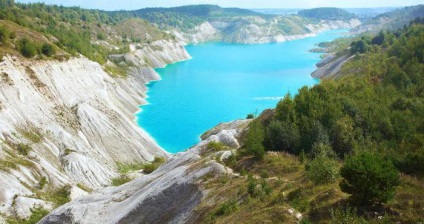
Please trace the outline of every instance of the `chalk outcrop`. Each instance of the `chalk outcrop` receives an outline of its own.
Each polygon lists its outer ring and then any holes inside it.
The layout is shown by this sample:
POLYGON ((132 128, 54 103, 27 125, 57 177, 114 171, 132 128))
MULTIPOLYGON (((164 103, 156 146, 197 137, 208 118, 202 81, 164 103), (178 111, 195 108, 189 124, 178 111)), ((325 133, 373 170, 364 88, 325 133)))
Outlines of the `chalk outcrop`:
POLYGON ((328 78, 336 78, 337 73, 339 73, 343 65, 350 60, 355 57, 355 55, 349 54, 343 55, 338 57, 334 54, 329 54, 319 62, 315 65, 318 67, 311 75, 312 77, 317 78, 323 79, 328 78))
POLYGON ((322 32, 334 29, 350 29, 362 24, 358 19, 353 19, 349 21, 343 21, 323 20, 318 23, 292 24, 286 22, 284 17, 276 17, 271 20, 266 20, 257 16, 250 16, 232 20, 218 19, 206 22, 205 22, 188 32, 183 33, 175 30, 171 31, 177 38, 186 43, 197 43, 214 40, 233 43, 252 44, 275 43, 300 39, 314 36, 322 32), (283 29, 284 26, 295 26, 296 31, 289 32, 283 29))
POLYGON ((159 78, 152 68, 164 66, 170 63, 190 58, 181 43, 162 40, 140 49, 136 49, 125 55, 120 55, 128 61, 139 62, 132 65, 127 78, 113 78, 103 70, 100 65, 81 56, 64 61, 50 60, 29 60, 8 56, 0 64, 0 138, 2 143, 0 153, 0 213, 7 215, 14 215, 27 218, 29 209, 36 204, 48 207, 49 203, 29 198, 37 198, 34 191, 43 192, 67 185, 83 185, 91 189, 97 189, 111 184, 111 179, 118 176, 117 163, 137 163, 153 160, 155 156, 169 157, 146 132, 135 124, 134 113, 140 109, 136 106, 144 103, 145 83, 159 78), (145 60, 142 65, 140 58, 145 60))
POLYGON ((228 169, 213 159, 215 155, 207 155, 207 143, 211 141, 221 142, 231 148, 240 144, 238 140, 242 131, 250 121, 243 120, 220 125, 206 134, 205 140, 187 151, 175 155, 154 172, 118 187, 108 187, 59 207, 39 222, 43 224, 54 223, 102 223, 106 224, 111 223, 193 223, 195 219, 193 209, 200 204, 208 192, 202 185, 206 179, 221 175, 227 175, 228 169))

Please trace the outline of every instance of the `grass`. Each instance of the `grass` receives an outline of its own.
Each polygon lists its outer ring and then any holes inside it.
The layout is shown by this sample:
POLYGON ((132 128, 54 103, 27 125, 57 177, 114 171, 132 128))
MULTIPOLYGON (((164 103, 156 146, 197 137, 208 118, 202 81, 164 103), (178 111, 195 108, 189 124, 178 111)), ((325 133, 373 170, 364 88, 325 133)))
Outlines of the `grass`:
POLYGON ((142 163, 136 164, 138 163, 132 163, 128 164, 122 163, 117 163, 118 170, 120 174, 126 174, 135 171, 143 169, 144 164, 142 163))
MULTIPOLYGON (((204 185, 210 192, 206 199, 210 203, 204 203, 196 209, 196 213, 200 215, 198 222, 213 223, 237 223, 243 220, 243 223, 296 223, 298 220, 292 215, 288 213, 288 208, 294 208, 304 214, 310 213, 314 209, 323 210, 330 204, 335 203, 334 199, 340 200, 346 197, 339 189, 331 194, 331 189, 338 189, 337 183, 334 183, 326 185, 316 186, 306 179, 304 166, 297 157, 287 154, 266 154, 263 161, 253 163, 251 157, 242 157, 238 158, 238 162, 233 168, 239 172, 243 170, 249 174, 248 177, 229 178, 219 177, 214 179, 208 178, 204 185), (321 196, 327 194, 331 196, 325 197, 321 196), (319 203, 315 200, 319 197, 319 203), (221 180, 226 178, 226 182, 221 180)), ((328 212, 327 221, 331 219, 328 212)))
POLYGON ((127 68, 122 66, 106 65, 104 67, 104 71, 108 73, 110 75, 115 78, 126 78, 127 76, 127 68))
POLYGON ((7 150, 4 151, 8 154, 8 155, 2 158, 0 158, 0 170, 2 170, 8 172, 11 170, 16 170, 21 166, 32 168, 35 168, 35 164, 30 160, 21 156, 16 155, 15 153, 7 150))
POLYGON ((298 157, 284 153, 279 154, 267 154, 262 161, 253 162, 252 158, 246 156, 237 158, 237 163, 231 166, 237 173, 242 171, 250 175, 238 177, 224 176, 202 178, 201 185, 209 191, 207 198, 194 210, 198 217, 197 223, 240 223, 240 219, 245 223, 299 223, 296 218, 288 213, 288 209, 293 208, 302 214, 305 219, 300 223, 418 223, 423 222, 422 211, 424 204, 424 183, 422 178, 401 174, 401 184, 398 188, 395 198, 390 203, 372 207, 368 206, 356 207, 350 205, 349 195, 342 192, 338 185, 340 177, 334 182, 317 185, 310 180, 306 174, 305 165, 300 162, 298 157))
POLYGON ((125 175, 122 175, 116 178, 114 178, 110 181, 112 181, 112 185, 115 186, 119 186, 124 184, 132 180, 132 179, 125 175))
POLYGON ((67 185, 64 186, 57 189, 51 190, 46 190, 42 192, 40 191, 36 192, 37 199, 38 198, 39 198, 43 200, 52 202, 57 206, 63 205, 64 204, 70 201, 70 192, 71 186, 67 185))
POLYGON ((155 170, 166 161, 165 158, 159 157, 155 157, 154 161, 151 161, 153 162, 143 164, 143 169, 144 173, 148 174, 151 173, 155 170))
POLYGON ((79 183, 78 182, 77 187, 87 192, 92 192, 93 190, 85 185, 81 183, 79 183))
POLYGON ((23 137, 29 140, 34 143, 40 143, 42 141, 43 137, 43 136, 40 132, 40 131, 34 128, 20 129, 22 128, 16 130, 23 135, 23 137))
POLYGON ((143 170, 143 172, 147 174, 151 173, 155 170, 162 164, 166 161, 165 158, 159 157, 155 157, 154 161, 146 163, 131 163, 127 164, 123 163, 117 163, 118 170, 121 175, 118 177, 112 179, 112 185, 115 186, 119 186, 124 184, 132 180, 127 174, 135 171, 142 170, 143 170))
POLYGON ((20 219, 13 217, 8 217, 6 220, 8 224, 35 224, 45 216, 49 213, 49 211, 39 206, 31 209, 32 214, 31 215, 28 219, 20 219))

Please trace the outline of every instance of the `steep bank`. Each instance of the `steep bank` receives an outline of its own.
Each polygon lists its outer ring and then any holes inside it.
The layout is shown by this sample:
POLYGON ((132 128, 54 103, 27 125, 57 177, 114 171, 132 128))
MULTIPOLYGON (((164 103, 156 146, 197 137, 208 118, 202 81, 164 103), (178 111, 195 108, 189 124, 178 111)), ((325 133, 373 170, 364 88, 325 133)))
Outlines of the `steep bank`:
POLYGON ((348 21, 336 20, 322 20, 317 23, 310 23, 306 21, 297 21, 300 23, 295 25, 295 21, 287 21, 288 19, 284 17, 276 17, 270 20, 266 20, 257 16, 252 16, 250 17, 245 17, 235 20, 214 20, 205 22, 191 30, 185 32, 174 30, 170 31, 181 41, 187 43, 198 43, 210 41, 220 41, 232 43, 252 44, 271 43, 275 43, 305 38, 317 35, 319 33, 334 29, 351 29, 361 24, 359 20, 353 19, 348 21), (287 29, 294 31, 287 32, 283 26, 295 26, 287 29))
POLYGON ((356 56, 351 54, 347 54, 340 56, 336 56, 336 54, 329 54, 316 64, 317 68, 311 75, 312 77, 317 78, 323 79, 328 78, 336 78, 336 75, 341 69, 344 64, 355 57, 356 56))
POLYGON ((97 189, 111 184, 111 179, 118 176, 117 163, 127 164, 151 161, 155 156, 168 157, 169 155, 161 149, 148 134, 137 126, 134 121, 134 113, 138 110, 137 106, 144 103, 145 83, 159 78, 151 66, 160 67, 173 62, 190 58, 183 46, 175 42, 161 40, 131 51, 121 56, 128 58, 143 58, 150 63, 142 64, 134 64, 128 68, 128 76, 124 78, 112 78, 99 64, 82 57, 62 61, 52 60, 28 60, 14 56, 7 56, 0 64, 1 84, 0 95, 0 137, 2 141, 0 156, 1 163, 0 168, 0 200, 1 204, 0 213, 10 216, 27 217, 30 213, 29 209, 38 204, 48 208, 52 206, 45 194, 58 188, 70 185, 70 192, 84 194, 80 188, 97 189))
POLYGON ((187 151, 175 155, 165 164, 151 174, 142 177, 119 187, 108 187, 90 195, 82 197, 55 210, 39 222, 42 223, 156 223, 195 223, 196 217, 193 209, 199 205, 209 192, 206 187, 213 179, 228 176, 233 176, 232 172, 219 162, 221 157, 231 155, 231 151, 215 152, 208 146, 209 142, 220 142, 230 149, 240 148, 239 138, 243 130, 251 120, 241 120, 218 126, 202 137, 206 138, 200 143, 187 151))

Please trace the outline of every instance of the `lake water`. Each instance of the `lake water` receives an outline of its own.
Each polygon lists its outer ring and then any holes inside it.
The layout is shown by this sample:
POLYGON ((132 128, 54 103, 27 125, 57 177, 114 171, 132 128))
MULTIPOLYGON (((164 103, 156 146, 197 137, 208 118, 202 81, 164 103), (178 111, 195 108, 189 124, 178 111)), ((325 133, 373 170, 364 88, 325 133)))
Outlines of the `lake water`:
POLYGON ((199 142, 201 134, 219 123, 244 118, 250 113, 258 115, 265 109, 275 107, 281 97, 287 93, 296 94, 297 90, 305 85, 311 86, 319 82, 309 75, 315 70, 315 65, 319 60, 319 54, 308 52, 317 43, 332 40, 343 35, 346 30, 332 30, 321 34, 315 37, 282 43, 249 45, 221 43, 208 43, 185 47, 193 59, 169 65, 164 68, 155 70, 161 75, 162 80, 148 83, 148 104, 141 106, 142 111, 136 115, 138 124, 146 130, 157 142, 161 147, 171 153, 176 153, 182 151, 199 142))

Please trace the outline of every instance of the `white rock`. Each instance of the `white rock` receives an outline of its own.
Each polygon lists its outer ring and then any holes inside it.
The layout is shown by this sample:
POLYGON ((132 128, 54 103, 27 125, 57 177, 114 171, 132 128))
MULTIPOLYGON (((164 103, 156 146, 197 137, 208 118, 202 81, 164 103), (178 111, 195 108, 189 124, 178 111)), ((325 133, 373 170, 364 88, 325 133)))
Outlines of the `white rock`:
MULTIPOLYGON (((138 105, 145 103, 145 84, 152 80, 157 80, 159 76, 151 66, 162 67, 169 63, 187 59, 190 57, 181 44, 163 40, 141 49, 137 49, 123 56, 136 60, 140 58, 153 62, 149 65, 140 63, 131 69, 127 78, 113 78, 103 70, 99 64, 82 57, 70 59, 66 61, 46 60, 28 60, 16 57, 6 56, 0 67, 0 139, 29 145, 32 149, 28 156, 17 155, 21 162, 29 165, 20 165, 7 170, 0 170, 0 206, 0 213, 8 213, 14 195, 23 196, 33 194, 24 185, 37 186, 41 177, 47 177, 49 185, 60 187, 67 184, 74 185, 81 183, 92 189, 100 188, 111 183, 111 179, 117 176, 116 163, 138 163, 153 160, 155 156, 169 157, 169 154, 162 150, 149 135, 135 123, 135 113, 139 110, 138 105), (42 135, 42 141, 35 143, 23 136, 21 130, 31 131, 36 130, 42 135)), ((0 162, 13 161, 5 150, 12 150, 4 143, 0 150, 0 162)))
POLYGON ((53 209, 53 205, 51 202, 47 202, 42 200, 31 198, 20 196, 18 196, 15 200, 14 207, 13 207, 15 214, 18 218, 26 219, 27 218, 32 214, 31 209, 36 207, 39 206, 47 210, 49 210, 53 209))
POLYGON ((89 193, 85 191, 76 186, 72 186, 70 190, 70 194, 69 197, 71 201, 79 198, 83 196, 89 195, 87 194, 89 193))

